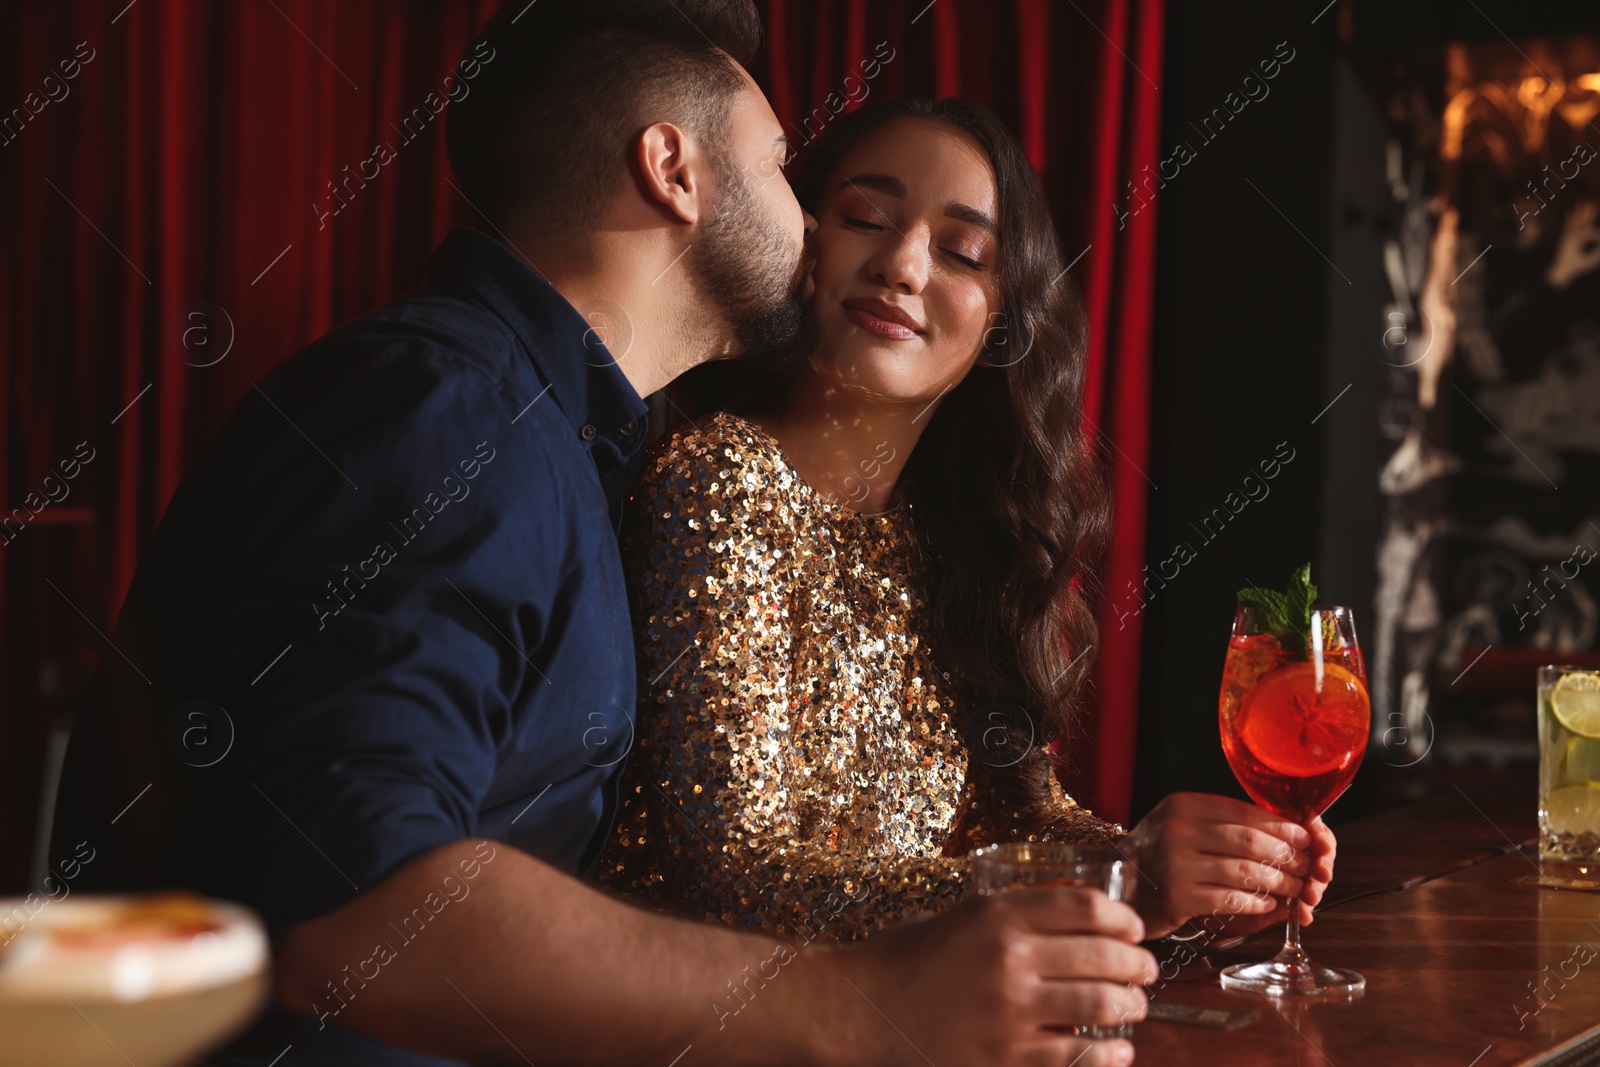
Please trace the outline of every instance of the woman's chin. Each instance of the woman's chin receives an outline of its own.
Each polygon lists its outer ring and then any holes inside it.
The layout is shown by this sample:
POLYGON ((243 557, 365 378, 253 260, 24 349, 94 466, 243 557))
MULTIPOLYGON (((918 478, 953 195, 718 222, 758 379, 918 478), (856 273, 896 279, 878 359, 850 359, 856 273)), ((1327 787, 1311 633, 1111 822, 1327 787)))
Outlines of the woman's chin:
POLYGON ((852 377, 841 374, 830 375, 842 390, 861 401, 885 406, 906 405, 923 406, 938 396, 938 390, 929 391, 926 383, 920 380, 910 381, 896 375, 867 373, 852 377))
POLYGON ((925 403, 938 394, 939 388, 927 378, 926 352, 917 354, 882 349, 872 344, 852 344, 842 351, 835 350, 828 358, 812 357, 813 367, 825 378, 853 395, 883 403, 925 403))

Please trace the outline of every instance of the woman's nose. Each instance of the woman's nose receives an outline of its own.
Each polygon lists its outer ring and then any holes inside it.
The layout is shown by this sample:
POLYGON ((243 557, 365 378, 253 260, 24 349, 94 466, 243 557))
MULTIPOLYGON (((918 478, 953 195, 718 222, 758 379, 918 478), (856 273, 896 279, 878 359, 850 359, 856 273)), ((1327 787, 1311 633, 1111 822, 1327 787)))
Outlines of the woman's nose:
POLYGON ((924 245, 908 235, 892 229, 886 232, 884 243, 871 261, 870 270, 875 279, 888 288, 910 293, 919 292, 925 286, 930 266, 924 245))

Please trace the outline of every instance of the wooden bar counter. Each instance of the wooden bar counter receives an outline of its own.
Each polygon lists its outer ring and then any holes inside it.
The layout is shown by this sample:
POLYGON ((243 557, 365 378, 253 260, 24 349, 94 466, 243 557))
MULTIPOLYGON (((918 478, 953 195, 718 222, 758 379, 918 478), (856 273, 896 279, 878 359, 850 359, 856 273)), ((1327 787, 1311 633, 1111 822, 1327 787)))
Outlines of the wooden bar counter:
POLYGON ((1533 796, 1527 788, 1468 793, 1460 792, 1342 827, 1334 884, 1302 941, 1313 961, 1357 970, 1368 979, 1364 995, 1347 1003, 1223 992, 1216 972, 1232 963, 1268 959, 1282 943, 1282 927, 1190 955, 1163 948, 1165 979, 1151 987, 1152 1001, 1260 1013, 1258 1019, 1232 1032, 1151 1019, 1134 1028, 1139 1064, 1315 1065, 1319 1067, 1400 1064, 1500 1067, 1525 1064, 1600 1065, 1600 892, 1549 889, 1519 880, 1538 873, 1533 796))

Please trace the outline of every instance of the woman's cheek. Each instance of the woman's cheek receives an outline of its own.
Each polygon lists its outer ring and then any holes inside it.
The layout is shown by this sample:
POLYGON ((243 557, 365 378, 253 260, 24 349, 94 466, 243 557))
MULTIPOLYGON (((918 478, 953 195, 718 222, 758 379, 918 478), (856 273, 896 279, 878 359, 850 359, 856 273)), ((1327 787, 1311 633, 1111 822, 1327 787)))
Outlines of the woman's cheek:
POLYGON ((820 232, 814 239, 814 257, 813 275, 819 291, 838 291, 840 280, 848 275, 846 250, 837 234, 820 232))
POLYGON ((987 341, 995 341, 998 348, 1003 345, 1004 324, 1000 315, 992 310, 991 302, 982 290, 975 287, 973 291, 961 293, 949 303, 946 321, 950 324, 944 335, 945 351, 941 352, 941 363, 948 365, 952 372, 963 373, 980 355, 987 341))

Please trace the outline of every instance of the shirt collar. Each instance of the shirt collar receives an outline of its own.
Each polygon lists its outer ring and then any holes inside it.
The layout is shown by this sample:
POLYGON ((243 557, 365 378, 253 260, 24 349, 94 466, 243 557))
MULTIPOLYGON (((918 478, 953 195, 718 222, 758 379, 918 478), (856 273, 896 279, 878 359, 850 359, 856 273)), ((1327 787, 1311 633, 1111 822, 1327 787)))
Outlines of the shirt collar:
POLYGON ((520 340, 576 434, 603 470, 622 463, 643 444, 648 407, 622 372, 615 359, 578 311, 514 250, 482 232, 460 227, 453 229, 428 259, 430 274, 446 273, 466 284, 507 323, 520 340))

